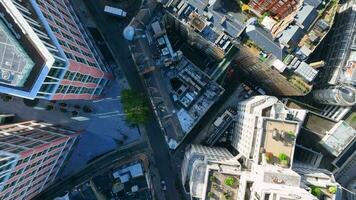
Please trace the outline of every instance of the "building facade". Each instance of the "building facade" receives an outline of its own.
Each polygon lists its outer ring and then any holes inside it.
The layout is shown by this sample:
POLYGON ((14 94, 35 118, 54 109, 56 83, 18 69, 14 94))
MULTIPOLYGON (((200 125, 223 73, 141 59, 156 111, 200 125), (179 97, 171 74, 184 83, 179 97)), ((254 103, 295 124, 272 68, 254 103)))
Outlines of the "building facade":
POLYGON ((92 42, 93 41, 82 26, 68 0, 57 0, 53 1, 43 0, 32 0, 28 1, 12 0, 0 0, 0 11, 2 14, 0 26, 2 34, 1 40, 2 44, 1 47, 3 64, 0 69, 0 92, 29 99, 37 98, 51 100, 82 99, 93 99, 102 97, 104 87, 113 77, 108 68, 104 62, 100 53, 92 42))
POLYGON ((270 165, 256 165, 249 170, 242 169, 238 161, 232 156, 227 154, 227 150, 223 148, 213 148, 195 145, 186 151, 185 158, 195 162, 187 162, 184 164, 191 163, 188 167, 182 164, 182 168, 187 169, 189 174, 190 194, 191 199, 222 199, 224 195, 224 199, 238 199, 253 200, 262 199, 266 200, 272 197, 276 200, 291 199, 318 200, 311 193, 301 186, 301 177, 293 170, 270 165), (229 185, 225 180, 233 180, 233 184, 229 185), (193 159, 197 155, 206 159, 193 159))
POLYGON ((356 104, 356 88, 350 85, 338 85, 336 86, 331 86, 327 88, 313 91, 313 99, 322 104, 339 106, 343 106, 350 107, 356 104))
POLYGON ((335 22, 332 29, 328 43, 325 61, 326 61, 326 65, 321 69, 317 85, 320 88, 324 88, 326 84, 332 85, 336 85, 342 83, 351 84, 356 85, 356 38, 356 0, 349 0, 342 4, 335 19, 335 22))
POLYGON ((282 19, 291 13, 297 8, 298 2, 297 0, 285 0, 287 1, 279 0, 251 0, 248 5, 251 7, 260 14, 268 13, 272 16, 279 18, 277 19, 282 19))
POLYGON ((4 200, 13 199, 31 199, 54 181, 57 174, 73 145, 79 133, 58 127, 49 124, 32 121, 0 126, 0 154, 1 158, 0 173, 0 198, 4 200))
POLYGON ((260 96, 255 96, 238 104, 235 127, 231 144, 246 161, 245 165, 249 166, 253 163, 257 163, 263 164, 263 160, 260 154, 268 154, 276 156, 282 153, 288 155, 290 163, 293 160, 295 140, 306 114, 305 110, 291 109, 287 108, 283 103, 279 101, 276 97, 262 95, 260 96), (289 145, 284 145, 289 142, 289 145))
POLYGON ((217 163, 236 166, 239 165, 238 161, 234 157, 227 149, 223 148, 214 148, 198 145, 191 145, 189 149, 185 153, 181 169, 181 179, 185 192, 190 194, 191 197, 201 198, 201 192, 202 188, 200 183, 202 182, 200 175, 200 178, 196 176, 200 172, 205 173, 204 171, 208 163, 217 163))

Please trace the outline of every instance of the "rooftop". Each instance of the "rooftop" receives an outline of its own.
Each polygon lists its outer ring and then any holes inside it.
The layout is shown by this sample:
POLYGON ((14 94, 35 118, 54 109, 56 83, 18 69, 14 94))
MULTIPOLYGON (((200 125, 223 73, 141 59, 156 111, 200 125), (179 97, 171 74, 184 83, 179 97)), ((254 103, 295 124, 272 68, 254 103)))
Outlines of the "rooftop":
POLYGON ((17 87, 23 87, 32 69, 35 65, 33 61, 23 48, 17 38, 20 35, 14 35, 8 27, 4 23, 1 19, 0 21, 0 58, 1 62, 0 71, 0 83, 6 84, 17 87))
POLYGON ((284 48, 278 43, 280 42, 275 41, 270 33, 257 25, 248 25, 246 28, 246 33, 248 37, 252 40, 261 48, 266 52, 272 54, 277 58, 281 60, 283 60, 284 56, 284 48))
POLYGON ((239 182, 240 176, 236 175, 225 174, 220 172, 216 170, 212 170, 210 171, 209 172, 209 181, 207 185, 206 196, 212 199, 237 199, 237 193, 239 189, 239 182))
POLYGON ((184 133, 188 133, 224 91, 224 89, 212 80, 211 80, 209 76, 203 72, 186 58, 183 56, 180 62, 176 64, 175 72, 173 76, 167 76, 170 80, 171 86, 173 90, 173 98, 176 107, 178 111, 177 114, 179 121, 184 133))
POLYGON ((293 156, 295 143, 296 134, 298 131, 298 125, 296 122, 282 121, 270 119, 265 119, 264 125, 263 129, 265 130, 264 138, 262 140, 262 147, 264 148, 266 157, 268 163, 279 165, 289 165, 293 156), (288 162, 283 164, 282 160, 286 160, 288 162), (280 155, 286 155, 285 159, 280 155))
POLYGON ((327 133, 323 138, 321 142, 322 145, 329 151, 334 155, 336 156, 340 155, 345 148, 354 140, 356 139, 356 130, 354 129, 348 124, 344 121, 340 121, 333 127, 328 131, 325 133, 327 133))
POLYGON ((224 38, 224 41, 219 41, 220 36, 228 35, 233 39, 238 37, 242 32, 245 26, 243 22, 247 19, 245 15, 239 12, 239 5, 234 2, 223 0, 220 1, 216 0, 211 1, 199 0, 169 0, 166 4, 167 8, 171 8, 171 13, 176 17, 183 22, 191 25, 191 27, 198 31, 201 36, 225 51, 229 49, 230 42, 226 42, 224 45, 220 45, 220 43, 225 43, 226 38, 224 38))
POLYGON ((304 127, 322 136, 322 137, 327 134, 325 133, 330 130, 335 124, 335 122, 326 118, 320 116, 312 113, 308 113, 304 125, 304 127))

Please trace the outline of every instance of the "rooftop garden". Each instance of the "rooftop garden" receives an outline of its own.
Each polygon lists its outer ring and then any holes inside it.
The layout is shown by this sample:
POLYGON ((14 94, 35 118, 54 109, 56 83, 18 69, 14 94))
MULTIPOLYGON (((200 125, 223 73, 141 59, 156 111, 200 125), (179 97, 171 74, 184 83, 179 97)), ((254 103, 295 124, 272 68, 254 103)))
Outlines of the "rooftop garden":
POLYGON ((325 197, 327 197, 332 198, 337 191, 337 187, 335 186, 329 186, 325 188, 320 187, 312 185, 311 187, 310 185, 310 190, 311 194, 318 198, 319 199, 325 199, 325 197))
POLYGON ((216 171, 212 171, 209 175, 209 181, 207 191, 207 199, 212 199, 233 200, 237 198, 238 184, 239 186, 238 180, 239 180, 238 176, 235 176, 222 174, 216 171))
POLYGON ((328 28, 324 30, 319 28, 318 23, 314 23, 313 27, 310 29, 309 33, 304 36, 300 42, 298 46, 300 46, 300 47, 304 45, 313 51, 318 45, 323 38, 325 37, 328 32, 334 21, 335 16, 339 6, 339 0, 332 0, 328 2, 328 3, 325 7, 319 10, 318 11, 318 16, 317 20, 321 20, 326 22, 329 26, 328 28), (318 40, 313 42, 311 38, 319 38, 318 40))
POLYGON ((313 86, 311 86, 307 83, 300 77, 296 75, 291 75, 288 80, 289 82, 293 84, 293 86, 301 91, 305 94, 311 91, 312 87, 313 86))

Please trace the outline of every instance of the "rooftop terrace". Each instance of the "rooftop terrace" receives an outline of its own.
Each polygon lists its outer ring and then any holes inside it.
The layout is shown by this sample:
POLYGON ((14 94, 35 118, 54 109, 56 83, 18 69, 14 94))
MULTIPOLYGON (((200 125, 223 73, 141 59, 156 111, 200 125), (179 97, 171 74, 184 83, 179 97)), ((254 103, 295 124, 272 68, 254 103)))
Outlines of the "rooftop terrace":
POLYGON ((298 124, 295 122, 282 121, 269 119, 265 119, 264 126, 265 133, 262 139, 261 147, 265 150, 265 155, 267 163, 275 165, 280 165, 284 167, 289 167, 290 163, 293 156, 295 143, 296 134, 298 130, 298 124))
POLYGON ((236 175, 223 174, 215 170, 211 170, 209 173, 209 178, 206 192, 206 197, 210 198, 211 199, 229 199, 233 200, 237 199, 237 194, 239 187, 239 182, 240 176, 236 175))

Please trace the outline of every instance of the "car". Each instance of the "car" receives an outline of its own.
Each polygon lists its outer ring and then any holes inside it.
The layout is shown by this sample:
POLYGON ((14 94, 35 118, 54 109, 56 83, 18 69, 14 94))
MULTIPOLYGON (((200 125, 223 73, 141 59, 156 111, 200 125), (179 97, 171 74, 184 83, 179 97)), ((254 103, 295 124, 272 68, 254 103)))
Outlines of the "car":
POLYGON ((164 191, 166 191, 167 187, 166 188, 166 183, 163 179, 161 182, 161 189, 164 191))

